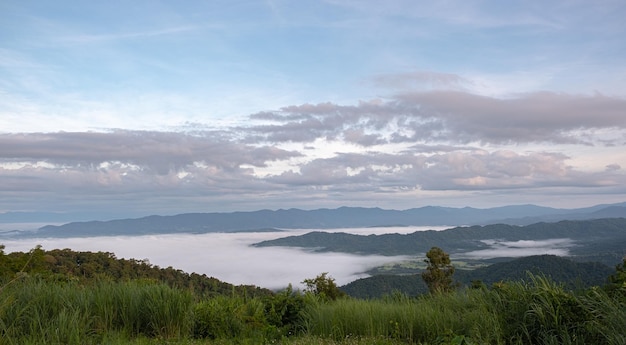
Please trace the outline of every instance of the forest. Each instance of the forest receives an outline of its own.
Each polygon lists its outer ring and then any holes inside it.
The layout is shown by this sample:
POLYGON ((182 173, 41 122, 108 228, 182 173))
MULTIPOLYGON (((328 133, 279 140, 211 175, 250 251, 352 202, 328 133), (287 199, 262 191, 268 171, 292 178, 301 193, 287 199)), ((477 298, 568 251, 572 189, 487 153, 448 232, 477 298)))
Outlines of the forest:
POLYGON ((496 224, 481 226, 456 227, 440 231, 418 231, 407 234, 357 235, 348 233, 316 231, 297 236, 288 236, 254 244, 259 247, 281 246, 306 248, 321 252, 339 252, 365 255, 372 254, 393 256, 394 255, 414 255, 418 253, 424 253, 434 246, 444 248, 453 256, 464 256, 468 253, 490 249, 488 242, 496 239, 501 242, 536 241, 562 239, 570 240, 574 245, 568 248, 570 255, 580 261, 593 262, 601 262, 612 267, 621 262, 626 246, 626 218, 605 218, 599 219, 573 221, 569 220, 552 223, 539 223, 523 226, 496 224))
MULTIPOLYGON (((584 287, 571 287, 555 281, 545 274, 528 272, 524 279, 504 280, 489 284, 475 281, 471 285, 453 284, 450 289, 438 289, 415 294, 394 291, 381 297, 363 299, 351 296, 335 284, 331 274, 322 272, 318 277, 305 280, 306 288, 302 291, 289 287, 279 292, 252 286, 235 286, 210 277, 152 265, 145 260, 118 259, 111 253, 76 252, 69 249, 46 251, 37 247, 28 252, 5 253, 0 245, 0 344, 371 344, 625 344, 623 326, 626 322, 626 260, 611 271, 602 284, 584 287)), ((455 274, 452 262, 445 266, 455 274)))

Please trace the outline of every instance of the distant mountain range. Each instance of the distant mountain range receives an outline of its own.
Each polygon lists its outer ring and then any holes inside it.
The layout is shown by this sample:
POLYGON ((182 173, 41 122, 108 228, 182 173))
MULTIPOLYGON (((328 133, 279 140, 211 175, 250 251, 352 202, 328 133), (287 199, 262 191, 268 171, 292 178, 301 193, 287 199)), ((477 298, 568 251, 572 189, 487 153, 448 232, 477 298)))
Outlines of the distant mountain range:
POLYGON ((451 226, 497 224, 525 225, 541 222, 554 222, 562 220, 581 220, 626 217, 626 202, 575 209, 560 209, 530 205, 520 205, 481 209, 469 207, 457 208, 430 206, 405 210, 388 210, 377 208, 345 207, 334 209, 303 210, 296 209, 265 210, 246 212, 218 213, 191 213, 169 216, 151 216, 140 218, 111 220, 107 221, 90 221, 72 222, 61 225, 50 225, 44 226, 33 232, 15 232, 3 227, 2 223, 23 222, 39 222, 46 217, 41 214, 32 213, 30 219, 27 213, 8 213, 0 214, 0 229, 5 231, 0 236, 73 237, 178 233, 236 232, 247 231, 260 231, 270 229, 317 229, 394 226, 451 226))

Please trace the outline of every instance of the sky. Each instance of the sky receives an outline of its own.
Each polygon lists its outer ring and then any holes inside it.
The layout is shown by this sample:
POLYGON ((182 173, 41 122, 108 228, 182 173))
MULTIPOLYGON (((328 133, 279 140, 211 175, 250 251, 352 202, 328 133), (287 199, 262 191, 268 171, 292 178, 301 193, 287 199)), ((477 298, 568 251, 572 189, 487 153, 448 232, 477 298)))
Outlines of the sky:
POLYGON ((288 208, 314 209, 353 206, 405 209, 427 205, 489 207, 528 203, 552 207, 571 208, 626 201, 626 3, 622 1, 469 1, 362 0, 288 1, 79 1, 0 1, 0 212, 82 212, 103 218, 196 212, 222 212, 288 208))

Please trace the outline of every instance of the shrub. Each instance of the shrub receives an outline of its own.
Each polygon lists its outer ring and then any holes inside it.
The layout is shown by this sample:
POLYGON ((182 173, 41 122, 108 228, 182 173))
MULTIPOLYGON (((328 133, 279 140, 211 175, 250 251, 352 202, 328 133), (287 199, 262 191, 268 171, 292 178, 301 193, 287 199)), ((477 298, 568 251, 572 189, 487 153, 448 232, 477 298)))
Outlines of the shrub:
POLYGON ((262 337, 263 332, 267 325, 264 313, 264 305, 258 298, 246 299, 242 297, 232 297, 218 296, 198 303, 194 306, 193 313, 194 317, 193 336, 197 338, 223 339, 226 338, 239 338, 262 337))

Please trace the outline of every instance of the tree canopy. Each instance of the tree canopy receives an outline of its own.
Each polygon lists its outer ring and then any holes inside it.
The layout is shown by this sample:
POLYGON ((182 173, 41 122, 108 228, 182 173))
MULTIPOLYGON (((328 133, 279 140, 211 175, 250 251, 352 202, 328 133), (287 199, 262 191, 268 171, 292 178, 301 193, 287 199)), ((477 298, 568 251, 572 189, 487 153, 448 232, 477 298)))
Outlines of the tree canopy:
POLYGON ((427 259, 424 260, 428 265, 426 269, 422 274, 422 278, 427 285, 431 293, 448 292, 454 290, 456 286, 453 282, 452 277, 455 271, 454 267, 451 263, 449 255, 440 248, 438 247, 433 247, 426 253, 427 259))
POLYGON ((328 272, 325 272, 312 279, 305 279, 302 283, 306 285, 306 291, 313 293, 316 295, 320 296, 324 299, 335 300, 341 297, 345 296, 345 293, 339 289, 335 282, 334 278, 328 276, 328 272))

